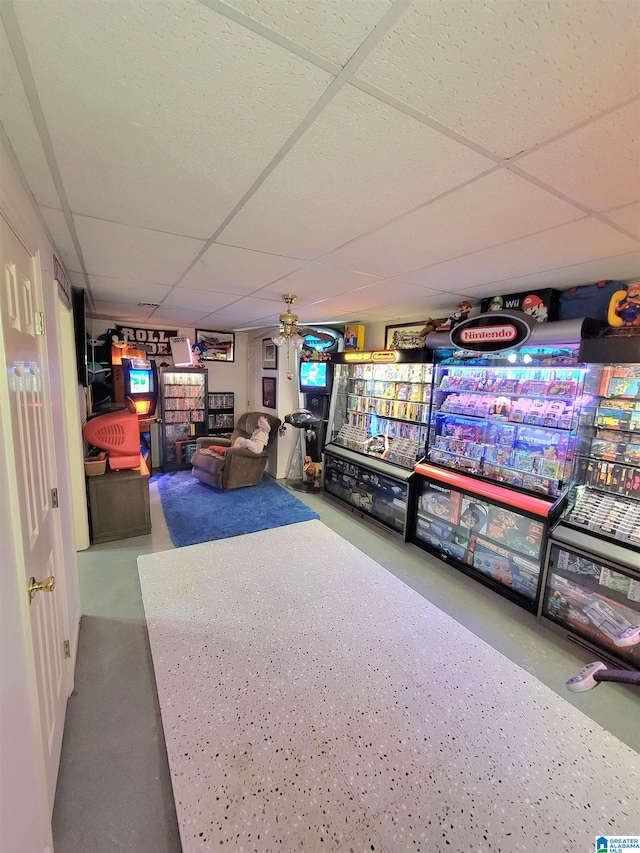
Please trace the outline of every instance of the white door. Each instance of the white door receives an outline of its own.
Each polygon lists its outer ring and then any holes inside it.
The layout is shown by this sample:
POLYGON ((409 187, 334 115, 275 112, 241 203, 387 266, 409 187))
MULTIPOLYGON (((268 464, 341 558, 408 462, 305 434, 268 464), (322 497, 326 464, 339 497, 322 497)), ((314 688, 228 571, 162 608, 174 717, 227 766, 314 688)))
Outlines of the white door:
POLYGON ((69 666, 65 658, 66 618, 60 526, 52 490, 56 483, 52 435, 53 431, 44 340, 37 327, 37 312, 43 304, 38 257, 32 256, 4 218, 0 216, 0 240, 3 280, 0 286, 0 304, 2 323, 2 387, 3 417, 10 425, 13 454, 7 465, 19 511, 20 535, 16 534, 17 570, 25 575, 19 579, 25 598, 11 605, 25 608, 30 630, 38 698, 50 810, 53 806, 70 678, 69 666), (27 589, 31 577, 40 583, 51 577, 52 591, 36 591, 30 604, 27 589))

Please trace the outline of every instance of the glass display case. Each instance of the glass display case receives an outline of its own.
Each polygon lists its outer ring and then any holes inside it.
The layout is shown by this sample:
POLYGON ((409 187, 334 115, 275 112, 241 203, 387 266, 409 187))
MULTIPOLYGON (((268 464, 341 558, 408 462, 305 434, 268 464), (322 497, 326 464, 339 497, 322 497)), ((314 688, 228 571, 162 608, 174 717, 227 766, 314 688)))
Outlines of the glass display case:
POLYGON ((390 351, 394 361, 378 361, 385 353, 344 353, 331 357, 335 362, 334 389, 330 414, 330 440, 333 444, 353 450, 359 453, 381 459, 407 469, 412 469, 417 459, 423 454, 427 436, 431 394, 432 365, 424 362, 425 350, 390 351), (354 356, 362 357, 359 361, 341 361, 354 356))
MULTIPOLYGON (((578 454, 576 485, 570 493, 568 507, 552 532, 547 560, 544 595, 539 618, 552 622, 576 636, 585 644, 627 665, 639 665, 640 652, 640 364, 621 364, 606 364, 600 369, 598 394, 591 409, 588 423, 583 423, 583 438, 578 454)), ((610 352, 615 354, 615 339, 611 339, 610 352)))
POLYGON ((611 544, 602 548, 593 548, 594 543, 590 537, 564 526, 552 534, 548 555, 544 593, 541 604, 542 622, 552 624, 597 655, 609 658, 625 666, 640 668, 640 554, 611 544))
POLYGON ((587 371, 577 360, 577 344, 575 348, 551 349, 523 349, 503 354, 477 354, 449 351, 438 353, 434 377, 433 409, 430 423, 428 459, 432 464, 453 468, 528 492, 558 497, 571 478, 574 462, 580 409, 585 405, 584 384, 587 371))
POLYGON ((536 610, 540 589, 545 540, 554 504, 545 498, 517 494, 505 487, 482 482, 448 470, 438 469, 427 463, 419 463, 414 470, 420 475, 415 485, 414 507, 411 516, 410 540, 531 611, 536 610))
POLYGON ((329 415, 329 439, 324 452, 324 488, 326 492, 394 530, 406 534, 408 488, 416 461, 424 455, 427 436, 431 394, 432 365, 425 362, 431 356, 425 349, 370 352, 346 352, 333 355, 334 375, 329 415))
POLYGON ((418 476, 410 540, 531 611, 537 612, 541 591, 546 538, 551 526, 563 511, 575 468, 582 407, 593 402, 591 372, 578 361, 578 343, 573 346, 516 348, 500 353, 479 353, 457 350, 436 350, 432 402, 426 459, 414 467, 418 476))
POLYGON ((207 434, 205 417, 207 397, 207 371, 195 368, 167 368, 162 371, 160 383, 162 413, 160 428, 161 454, 161 465, 163 472, 190 468, 190 456, 195 450, 195 438, 207 434))
POLYGON ((324 488, 326 492, 363 513, 404 535, 406 522, 409 482, 409 476, 391 477, 388 469, 374 459, 366 465, 360 464, 356 455, 346 451, 345 455, 330 452, 325 454, 324 473, 324 488))

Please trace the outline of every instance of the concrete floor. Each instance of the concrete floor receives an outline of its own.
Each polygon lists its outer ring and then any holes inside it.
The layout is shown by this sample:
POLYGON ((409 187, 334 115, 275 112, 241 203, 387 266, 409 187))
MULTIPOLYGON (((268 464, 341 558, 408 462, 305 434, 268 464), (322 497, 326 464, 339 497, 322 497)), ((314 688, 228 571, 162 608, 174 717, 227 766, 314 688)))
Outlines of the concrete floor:
MULTIPOLYGON (((75 687, 68 705, 60 772, 53 818, 55 853, 177 853, 181 850, 137 570, 137 556, 173 548, 153 483, 151 487, 152 534, 92 547, 79 555, 82 618, 75 687)), ((594 656, 536 624, 535 617, 415 546, 404 544, 396 537, 359 518, 339 504, 318 494, 294 493, 318 513, 322 522, 481 638, 515 662, 613 734, 640 753, 640 697, 631 688, 607 683, 586 694, 568 694, 564 682, 594 656)))

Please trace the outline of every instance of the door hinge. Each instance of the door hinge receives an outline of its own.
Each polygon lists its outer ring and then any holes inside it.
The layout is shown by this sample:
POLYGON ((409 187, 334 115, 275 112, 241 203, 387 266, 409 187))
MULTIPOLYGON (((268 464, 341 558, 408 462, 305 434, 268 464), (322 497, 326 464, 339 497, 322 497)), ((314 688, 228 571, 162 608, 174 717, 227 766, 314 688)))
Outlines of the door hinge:
POLYGON ((35 334, 41 336, 45 335, 45 317, 44 312, 38 311, 35 314, 35 334))
POLYGON ((64 644, 64 655, 65 659, 70 658, 71 655, 70 650, 70 641, 65 639, 64 644))
POLYGON ((57 488, 52 488, 51 491, 51 507, 53 508, 57 508, 59 507, 58 498, 58 492, 57 488))

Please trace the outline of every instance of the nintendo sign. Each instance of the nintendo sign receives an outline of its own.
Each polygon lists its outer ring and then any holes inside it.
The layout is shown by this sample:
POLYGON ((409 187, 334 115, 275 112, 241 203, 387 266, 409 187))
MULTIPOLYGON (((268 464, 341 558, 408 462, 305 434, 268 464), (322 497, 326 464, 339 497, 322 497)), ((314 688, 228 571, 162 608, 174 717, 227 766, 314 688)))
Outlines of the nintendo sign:
POLYGON ((533 330, 533 324, 530 317, 522 312, 517 311, 491 312, 482 314, 460 323, 453 328, 449 335, 451 343, 454 347, 477 352, 497 352, 521 346, 527 341, 533 330))

